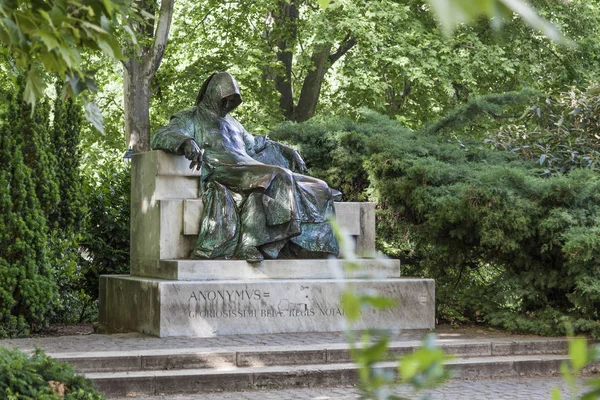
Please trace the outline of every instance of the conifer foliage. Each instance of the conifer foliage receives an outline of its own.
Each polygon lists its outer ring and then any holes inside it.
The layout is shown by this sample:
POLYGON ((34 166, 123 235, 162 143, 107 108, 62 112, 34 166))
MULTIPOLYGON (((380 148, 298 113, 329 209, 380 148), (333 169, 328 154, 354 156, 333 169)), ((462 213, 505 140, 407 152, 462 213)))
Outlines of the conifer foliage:
POLYGON ((91 298, 82 287, 83 275, 79 267, 81 263, 79 251, 86 219, 86 206, 83 191, 82 177, 79 170, 81 155, 78 147, 82 120, 81 107, 71 98, 65 100, 61 95, 60 85, 56 85, 57 95, 53 105, 53 122, 49 133, 50 141, 49 149, 57 161, 57 166, 55 178, 60 201, 51 213, 47 215, 51 238, 56 258, 54 268, 59 289, 60 299, 54 320, 62 322, 80 322, 88 308, 91 298))
POLYGON ((40 118, 46 118, 38 114, 44 110, 40 106, 32 116, 30 108, 21 100, 23 96, 15 95, 10 103, 8 114, 0 128, 0 247, 1 251, 0 256, 0 336, 17 336, 27 334, 30 328, 37 329, 44 327, 47 323, 57 296, 57 290, 49 258, 47 229, 45 213, 37 194, 41 194, 44 202, 52 198, 33 178, 36 172, 29 167, 27 161, 32 161, 33 157, 44 160, 40 149, 25 149, 24 133, 33 131, 40 118))
POLYGON ((0 398, 4 399, 71 400, 101 400, 106 398, 95 389, 94 385, 89 379, 75 373, 72 366, 65 363, 61 363, 51 358, 38 349, 31 355, 24 354, 17 349, 11 350, 0 348, 0 398))
POLYGON ((82 288, 83 275, 78 268, 79 251, 86 211, 79 166, 80 157, 78 147, 82 111, 73 100, 64 101, 58 94, 52 109, 47 101, 42 99, 33 112, 30 105, 22 100, 23 82, 20 78, 16 83, 22 87, 10 100, 0 126, 0 337, 26 335, 31 331, 43 329, 52 321, 70 322, 81 318, 90 300, 82 288))
POLYGON ((36 108, 33 114, 30 106, 26 103, 20 103, 18 110, 18 119, 11 124, 13 134, 21 147, 25 162, 31 172, 31 177, 35 187, 35 192, 47 221, 56 208, 60 200, 56 174, 57 161, 51 146, 51 141, 49 127, 49 105, 44 99, 36 108))
POLYGON ((540 163, 522 159, 512 152, 487 149, 481 141, 460 140, 410 131, 391 120, 373 113, 365 113, 359 122, 331 118, 300 124, 284 124, 269 135, 273 138, 299 144, 311 173, 342 189, 347 200, 358 200, 368 196, 379 204, 379 217, 377 225, 378 246, 389 255, 402 258, 404 274, 435 278, 437 316, 439 320, 481 322, 511 330, 549 335, 566 333, 566 322, 579 332, 589 332, 600 338, 600 175, 594 170, 581 168, 547 177, 540 174, 540 163))
MULTIPOLYGON (((69 235, 80 232, 84 224, 85 206, 82 194, 83 186, 79 169, 80 163, 80 152, 78 148, 82 119, 81 108, 70 98, 64 101, 59 94, 54 103, 54 118, 51 136, 55 154, 60 166, 57 172, 57 180, 60 198, 60 202, 55 212, 51 217, 52 225, 59 227, 64 234, 69 235)), ((57 93, 60 94, 60 87, 57 86, 57 93)))

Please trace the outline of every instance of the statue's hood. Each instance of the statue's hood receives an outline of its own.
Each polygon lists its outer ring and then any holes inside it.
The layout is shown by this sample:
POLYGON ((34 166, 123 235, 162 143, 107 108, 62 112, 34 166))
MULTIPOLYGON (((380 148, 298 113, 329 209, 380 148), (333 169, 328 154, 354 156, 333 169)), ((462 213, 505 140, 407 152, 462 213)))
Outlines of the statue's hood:
POLYGON ((226 72, 219 72, 211 75, 203 84, 196 101, 196 105, 206 108, 214 112, 223 117, 241 104, 242 100, 237 82, 233 76, 226 72), (235 95, 235 99, 229 104, 229 108, 224 108, 222 100, 230 95, 235 95))

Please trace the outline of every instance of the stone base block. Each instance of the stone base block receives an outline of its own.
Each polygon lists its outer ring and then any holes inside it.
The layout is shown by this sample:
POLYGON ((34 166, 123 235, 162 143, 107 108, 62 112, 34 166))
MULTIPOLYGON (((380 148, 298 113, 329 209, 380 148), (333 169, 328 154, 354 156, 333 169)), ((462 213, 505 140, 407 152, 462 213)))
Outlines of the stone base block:
POLYGON ((389 259, 384 261, 375 259, 357 259, 358 269, 344 272, 341 268, 340 260, 314 259, 284 259, 266 260, 260 263, 252 264, 244 260, 141 260, 131 261, 131 275, 142 277, 175 280, 229 280, 244 279, 248 280, 261 279, 327 279, 344 277, 349 278, 400 278, 400 261, 389 259))
POLYGON ((346 320, 340 299, 342 293, 349 285, 358 292, 374 291, 396 300, 396 306, 386 310, 369 309, 363 313, 355 329, 433 329, 435 325, 434 308, 434 281, 430 279, 397 278, 393 279, 263 280, 177 281, 113 275, 105 275, 100 278, 100 323, 112 331, 137 331, 161 337, 176 336, 192 336, 209 337, 218 335, 340 331, 345 329, 346 320))

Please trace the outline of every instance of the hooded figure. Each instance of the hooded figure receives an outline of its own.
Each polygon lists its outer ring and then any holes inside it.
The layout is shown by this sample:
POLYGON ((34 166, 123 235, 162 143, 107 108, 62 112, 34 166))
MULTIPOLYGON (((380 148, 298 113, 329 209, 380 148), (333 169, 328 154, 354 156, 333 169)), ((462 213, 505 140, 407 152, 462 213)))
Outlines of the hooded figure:
POLYGON ((204 259, 225 258, 237 258, 255 262, 268 258, 287 257, 314 257, 339 254, 338 244, 327 221, 334 213, 333 192, 324 181, 300 174, 307 171, 297 151, 280 143, 269 140, 267 136, 254 136, 248 133, 238 121, 229 114, 242 102, 237 83, 232 75, 223 72, 213 74, 203 84, 194 107, 177 113, 172 116, 169 124, 156 130, 151 141, 151 148, 185 156, 192 161, 191 168, 202 165, 201 182, 203 205, 199 236, 191 257, 204 259))

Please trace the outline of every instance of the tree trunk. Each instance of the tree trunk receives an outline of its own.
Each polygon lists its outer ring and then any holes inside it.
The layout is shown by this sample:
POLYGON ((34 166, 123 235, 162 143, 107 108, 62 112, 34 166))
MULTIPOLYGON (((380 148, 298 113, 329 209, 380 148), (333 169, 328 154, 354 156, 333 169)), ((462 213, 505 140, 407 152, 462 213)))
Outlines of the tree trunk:
MULTIPOLYGON (((151 94, 150 85, 161 63, 168 37, 174 8, 174 0, 162 0, 155 31, 154 24, 148 19, 131 27, 140 38, 146 38, 151 40, 152 46, 140 46, 133 58, 123 62, 124 68, 124 103, 125 125, 125 140, 128 148, 132 148, 134 152, 150 151, 150 120, 149 113, 151 94)), ((142 1, 137 3, 140 8, 151 14, 155 14, 156 10, 153 2, 142 1)))
POLYGON ((331 66, 351 49, 357 43, 357 39, 349 32, 343 40, 337 50, 331 54, 332 44, 324 44, 317 46, 312 56, 312 60, 314 67, 307 75, 304 80, 299 100, 294 112, 294 121, 301 122, 308 120, 314 116, 318 102, 321 88, 325 75, 331 66))
POLYGON ((411 82, 404 76, 404 85, 402 91, 398 96, 396 89, 393 84, 388 78, 386 73, 384 69, 383 74, 384 81, 388 85, 386 98, 388 101, 388 113, 391 117, 397 115, 405 104, 409 95, 411 94, 412 86, 411 82))
POLYGON ((294 111, 293 119, 297 122, 303 122, 313 117, 318 103, 322 83, 326 73, 330 66, 329 58, 331 50, 331 45, 324 44, 318 47, 311 57, 314 67, 307 75, 304 80, 298 104, 294 111))
POLYGON ((144 75, 144 64, 132 60, 129 64, 129 69, 125 69, 124 74, 124 110, 126 139, 128 148, 132 148, 134 152, 144 152, 150 150, 150 120, 149 113, 151 93, 150 90, 150 77, 144 75))
POLYGON ((294 106, 292 74, 293 56, 293 48, 297 39, 297 25, 299 14, 295 1, 287 2, 279 0, 277 12, 272 14, 275 21, 273 34, 278 49, 277 54, 277 59, 284 65, 284 74, 277 74, 275 78, 275 88, 280 94, 280 109, 283 115, 289 120, 293 119, 294 106))
POLYGON ((270 46, 276 45, 277 49, 276 58, 283 66, 283 72, 279 72, 274 76, 275 88, 280 96, 279 100, 280 110, 286 119, 298 122, 302 122, 311 118, 315 113, 318 102, 323 81, 327 72, 332 65, 356 44, 356 38, 349 32, 341 42, 339 48, 332 54, 333 42, 319 45, 315 48, 311 57, 313 66, 304 79, 298 103, 294 107, 293 81, 292 83, 293 52, 298 40, 298 27, 299 17, 298 0, 279 0, 276 10, 272 12, 267 20, 272 22, 272 29, 267 29, 265 33, 270 46))
POLYGON ((292 65, 293 56, 291 52, 280 52, 277 56, 278 60, 282 62, 286 68, 285 75, 278 74, 275 78, 275 88, 280 94, 279 106, 282 113, 288 120, 292 119, 294 111, 294 103, 291 67, 292 65))

